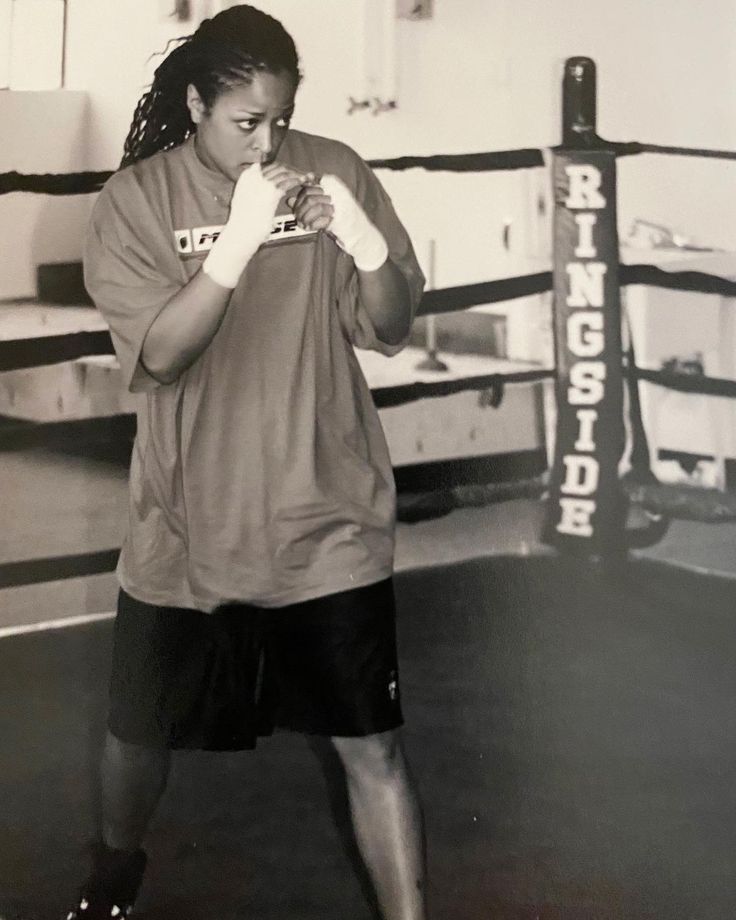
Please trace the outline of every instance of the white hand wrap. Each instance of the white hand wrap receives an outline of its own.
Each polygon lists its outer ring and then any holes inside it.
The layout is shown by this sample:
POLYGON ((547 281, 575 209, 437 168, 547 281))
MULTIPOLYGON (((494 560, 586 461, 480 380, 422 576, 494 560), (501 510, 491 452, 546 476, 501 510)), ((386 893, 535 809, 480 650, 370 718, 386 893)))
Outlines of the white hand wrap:
POLYGON ((383 265, 388 257, 388 248, 384 237, 370 220, 345 184, 337 177, 329 174, 322 176, 320 184, 325 193, 331 198, 334 209, 334 215, 328 229, 333 234, 343 250, 351 256, 357 268, 364 271, 375 271, 383 265))
POLYGON ((271 232, 278 203, 283 194, 275 184, 263 177, 260 164, 254 164, 243 171, 236 183, 231 202, 229 217, 203 264, 202 269, 213 281, 226 288, 235 288, 246 265, 271 232))

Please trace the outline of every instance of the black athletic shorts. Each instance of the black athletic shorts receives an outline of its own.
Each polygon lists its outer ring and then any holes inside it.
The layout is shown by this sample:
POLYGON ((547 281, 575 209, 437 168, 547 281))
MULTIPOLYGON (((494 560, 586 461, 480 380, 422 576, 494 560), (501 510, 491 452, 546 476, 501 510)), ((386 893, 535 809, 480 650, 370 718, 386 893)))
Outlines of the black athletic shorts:
POLYGON ((120 591, 115 625, 108 725, 113 735, 125 742, 175 749, 238 750, 254 748, 258 735, 269 735, 276 726, 309 734, 359 737, 396 728, 402 724, 398 679, 393 582, 389 580, 276 609, 264 609, 242 604, 228 604, 209 614, 189 609, 153 606, 120 591))

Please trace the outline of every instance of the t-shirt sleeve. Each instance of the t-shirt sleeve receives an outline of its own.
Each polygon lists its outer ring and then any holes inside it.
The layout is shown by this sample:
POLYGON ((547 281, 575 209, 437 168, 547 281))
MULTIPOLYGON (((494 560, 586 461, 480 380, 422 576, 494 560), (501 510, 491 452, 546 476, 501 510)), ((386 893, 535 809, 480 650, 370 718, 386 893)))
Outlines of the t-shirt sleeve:
POLYGON ((144 340, 153 321, 164 306, 181 288, 184 282, 176 276, 176 267, 171 264, 170 237, 155 216, 143 190, 135 183, 118 174, 111 179, 102 191, 94 207, 87 233, 84 252, 84 275, 87 291, 109 326, 114 347, 120 364, 125 387, 132 392, 147 391, 161 385, 144 367, 140 358, 144 340))
MULTIPOLYGON (((352 174, 340 175, 368 216, 385 238, 389 252, 389 257, 402 272, 407 281, 411 299, 412 321, 422 295, 425 279, 416 258, 410 238, 395 211, 390 198, 371 169, 357 154, 352 154, 352 174)), ((344 256, 349 261, 350 267, 346 281, 338 297, 338 308, 344 330, 350 340, 356 347, 377 351, 388 356, 395 355, 405 347, 409 339, 409 333, 401 342, 391 345, 379 339, 369 314, 360 300, 358 277, 351 258, 344 256)))

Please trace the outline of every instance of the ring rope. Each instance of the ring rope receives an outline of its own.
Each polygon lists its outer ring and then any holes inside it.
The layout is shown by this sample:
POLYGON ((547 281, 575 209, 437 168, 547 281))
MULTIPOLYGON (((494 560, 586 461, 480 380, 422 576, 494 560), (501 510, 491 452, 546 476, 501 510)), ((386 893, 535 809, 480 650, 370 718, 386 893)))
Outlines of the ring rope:
MULTIPOLYGON (((108 331, 95 331, 27 339, 0 341, 0 372, 70 361, 84 356, 113 354, 112 343, 108 331)), ((459 311, 471 306, 510 301, 532 295, 548 292, 551 288, 552 279, 551 272, 547 271, 522 276, 429 291, 424 294, 417 312, 418 316, 459 311)), ((670 272, 648 264, 620 265, 619 273, 621 285, 639 284, 683 291, 718 294, 729 297, 736 297, 736 281, 697 271, 670 272)))
POLYGON ((0 589, 22 586, 64 579, 86 577, 110 572, 115 569, 120 551, 118 548, 80 554, 57 557, 40 558, 15 562, 7 562, 0 564, 0 589))
POLYGON ((0 453, 38 448, 58 449, 93 442, 132 442, 136 432, 136 413, 121 413, 116 415, 83 418, 58 421, 37 422, 24 420, 5 419, 0 427, 0 453))
MULTIPOLYGON (((518 170, 545 166, 543 148, 522 148, 515 150, 443 155, 411 156, 383 159, 374 159, 367 161, 372 168, 400 171, 412 168, 419 168, 429 171, 474 172, 518 170)), ((66 174, 23 174, 16 171, 10 171, 0 174, 0 195, 16 192, 26 192, 53 195, 69 195, 94 193, 99 191, 114 171, 90 171, 66 174)), ((736 152, 725 150, 679 147, 638 142, 622 142, 608 141, 593 135, 590 139, 590 148, 603 147, 613 150, 617 156, 627 156, 648 153, 717 159, 736 160, 736 152)))
POLYGON ((703 376, 699 374, 678 373, 670 371, 656 370, 635 367, 630 370, 638 380, 642 380, 683 393, 736 398, 736 380, 703 376))
MULTIPOLYGON (((514 499, 529 498, 540 499, 546 488, 546 475, 508 482, 492 483, 485 485, 461 485, 429 496, 400 493, 397 497, 399 519, 409 524, 450 512, 455 508, 481 506, 514 499)), ((25 586, 63 579, 79 578, 108 573, 116 569, 120 548, 102 550, 66 556, 40 558, 15 562, 0 563, 0 589, 25 586)))
POLYGON ((552 286, 552 275, 549 270, 525 275, 427 291, 423 296, 417 311, 418 316, 460 311, 469 307, 509 301, 550 291, 552 286))
MULTIPOLYGON (((419 314, 450 312, 476 305, 518 298, 551 290, 551 272, 428 292, 423 301, 419 314)), ((377 169, 403 170, 417 167, 432 171, 472 172, 532 168, 545 165, 543 150, 527 149, 514 151, 373 160, 368 164, 377 169)), ((531 382, 556 376, 555 370, 538 370, 428 383, 416 382, 405 386, 377 388, 373 393, 377 407, 388 407, 423 398, 479 389, 491 391, 490 405, 499 405, 505 383, 531 382)), ((0 370, 39 365, 39 341, 44 341, 46 355, 53 363, 91 354, 107 354, 113 352, 109 334, 105 331, 0 343, 0 370)), ((0 586, 31 583, 112 570, 119 550, 105 550, 95 553, 0 565, 0 586)), ((49 433, 55 441, 78 441, 82 431, 99 434, 101 424, 111 437, 130 436, 135 428, 135 415, 121 415, 100 419, 85 419, 71 422, 10 424, 2 431, 5 449, 19 444, 48 443, 49 433)), ((652 265, 627 265, 619 267, 620 284, 645 284, 666 288, 736 296, 736 282, 699 272, 667 272, 652 265)), ((14 171, 0 175, 0 195, 15 192, 32 192, 59 195, 81 194, 98 191, 113 173, 109 171, 68 174, 25 175, 14 171)), ((627 373, 630 380, 643 380, 684 392, 736 397, 736 381, 644 369, 634 366, 633 353, 627 373)), ((652 153, 736 160, 735 152, 676 147, 630 142, 606 142, 593 135, 590 146, 605 145, 618 156, 652 153)))
POLYGON ((369 160, 368 165, 375 169, 386 169, 394 171, 401 171, 412 168, 420 168, 427 171, 480 172, 512 170, 541 167, 545 165, 543 152, 540 148, 449 155, 403 156, 395 158, 369 160))
MULTIPOLYGON (((389 159, 376 159, 367 161, 369 166, 376 169, 404 170, 415 167, 433 171, 471 172, 512 170, 541 167, 545 164, 541 149, 526 149, 451 155, 407 156, 389 159)), ((25 174, 13 171, 0 174, 0 195, 16 192, 39 193, 53 195, 72 195, 98 192, 115 171, 90 171, 66 174, 25 174)))
POLYGON ((632 285, 637 284, 658 287, 673 290, 712 294, 718 294, 728 297, 736 297, 736 281, 709 273, 697 271, 668 271, 651 264, 626 264, 619 267, 619 277, 621 285, 632 285))
POLYGON ((666 155, 732 160, 736 160, 736 151, 680 147, 637 142, 609 142, 602 139, 600 143, 610 148, 619 156, 637 155, 644 153, 652 153, 666 155))
POLYGON ((16 192, 38 193, 61 196, 92 193, 100 191, 108 179, 113 175, 113 171, 93 172, 85 172, 66 174, 23 174, 15 171, 0 174, 0 195, 16 192))
POLYGON ((110 334, 106 329, 97 331, 72 333, 36 338, 29 338, 0 341, 0 372, 23 369, 60 363, 94 355, 108 355, 114 352, 110 334))
POLYGON ((625 384, 627 389, 630 406, 629 415, 631 430, 630 474, 639 482, 650 482, 656 480, 651 464, 651 455, 648 435, 644 424, 639 383, 639 379, 636 373, 637 367, 635 346, 628 314, 624 311, 621 316, 628 332, 628 342, 624 358, 626 366, 625 384))
MULTIPOLYGON (((0 452, 29 449, 35 447, 59 447, 93 439, 99 441, 132 441, 135 434, 135 415, 130 412, 116 415, 52 422, 9 421, 0 427, 0 452)), ((500 406, 505 384, 526 384, 556 378, 555 369, 535 369, 506 373, 502 373, 428 382, 419 381, 404 385, 374 388, 371 392, 377 409, 393 408, 422 399, 449 396, 464 392, 490 392, 489 405, 500 406)), ((683 393, 736 398, 736 381, 725 379, 631 367, 626 370, 628 378, 644 381, 683 393)))
POLYGON ((500 405, 504 383, 532 383, 555 377, 554 369, 533 370, 494 374, 428 382, 417 381, 403 385, 376 388, 371 390, 376 408, 389 408, 426 398, 447 396, 468 391, 492 391, 492 405, 500 405))
MULTIPOLYGON (((103 441, 131 441, 135 435, 135 413, 122 413, 117 415, 48 422, 37 422, 22 420, 7 420, 0 427, 0 452, 23 450, 35 447, 60 447, 92 440, 103 441)), ((376 408, 393 408, 426 398, 448 396, 470 391, 489 392, 487 404, 496 407, 502 403, 505 383, 516 384, 537 382, 555 377, 554 369, 533 370, 493 374, 375 388, 371 392, 376 408)))

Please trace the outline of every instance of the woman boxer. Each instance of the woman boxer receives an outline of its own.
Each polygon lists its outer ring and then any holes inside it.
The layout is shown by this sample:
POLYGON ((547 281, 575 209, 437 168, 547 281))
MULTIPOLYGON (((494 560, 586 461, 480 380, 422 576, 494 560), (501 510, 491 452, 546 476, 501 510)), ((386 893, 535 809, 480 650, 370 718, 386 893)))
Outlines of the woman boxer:
POLYGON ((395 499, 392 471, 380 423, 352 346, 392 355, 404 345, 424 282, 409 240, 380 184, 363 161, 342 143, 289 129, 301 73, 293 41, 277 21, 250 6, 237 5, 206 21, 166 57, 137 107, 120 170, 106 184, 93 211, 85 253, 86 286, 110 327, 126 387, 142 394, 130 476, 129 527, 117 570, 121 586, 115 630, 109 723, 102 767, 103 823, 93 871, 69 920, 115 916, 131 911, 146 867, 142 841, 167 779, 172 749, 244 750, 275 726, 330 738, 344 766, 355 835, 386 920, 418 920, 425 916, 421 814, 403 756, 392 584, 395 499))

